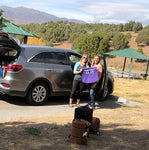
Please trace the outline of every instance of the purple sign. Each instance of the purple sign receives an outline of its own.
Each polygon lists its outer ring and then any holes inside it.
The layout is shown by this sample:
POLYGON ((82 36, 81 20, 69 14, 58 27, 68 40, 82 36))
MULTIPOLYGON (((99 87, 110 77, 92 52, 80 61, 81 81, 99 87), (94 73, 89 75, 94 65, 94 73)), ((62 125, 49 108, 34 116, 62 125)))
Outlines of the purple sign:
POLYGON ((93 83, 99 80, 98 75, 97 67, 91 67, 89 68, 83 68, 82 78, 82 82, 85 83, 93 83))

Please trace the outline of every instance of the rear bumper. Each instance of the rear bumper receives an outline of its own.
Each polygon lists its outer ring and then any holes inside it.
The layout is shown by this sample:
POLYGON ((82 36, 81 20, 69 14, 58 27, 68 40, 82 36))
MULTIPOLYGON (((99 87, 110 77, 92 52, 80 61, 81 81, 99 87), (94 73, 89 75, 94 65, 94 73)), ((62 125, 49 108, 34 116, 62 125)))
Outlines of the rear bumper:
POLYGON ((12 90, 8 88, 4 87, 0 84, 0 94, 7 94, 11 96, 16 96, 25 97, 26 96, 26 92, 22 91, 18 91, 12 90))
POLYGON ((1 90, 0 88, 0 95, 3 94, 4 94, 1 90))

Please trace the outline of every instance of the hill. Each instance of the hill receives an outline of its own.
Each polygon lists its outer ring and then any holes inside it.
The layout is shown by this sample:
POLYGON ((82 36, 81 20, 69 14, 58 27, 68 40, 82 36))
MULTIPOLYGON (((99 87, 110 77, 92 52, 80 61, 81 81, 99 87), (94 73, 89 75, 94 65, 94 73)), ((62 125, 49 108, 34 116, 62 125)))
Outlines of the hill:
POLYGON ((54 21, 52 22, 61 21, 65 21, 72 22, 80 24, 86 23, 84 21, 75 19, 60 18, 54 15, 50 14, 44 12, 29 8, 22 7, 18 7, 14 8, 5 6, 0 6, 0 10, 1 10, 5 11, 3 12, 3 16, 7 18, 11 18, 13 20, 17 20, 15 21, 20 22, 25 24, 32 23, 40 23, 54 21))

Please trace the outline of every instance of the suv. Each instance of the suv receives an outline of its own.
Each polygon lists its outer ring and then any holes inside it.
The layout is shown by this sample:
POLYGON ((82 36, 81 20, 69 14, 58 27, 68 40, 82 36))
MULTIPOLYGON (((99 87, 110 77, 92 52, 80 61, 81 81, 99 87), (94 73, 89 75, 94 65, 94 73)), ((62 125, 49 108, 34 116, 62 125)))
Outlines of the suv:
MULTIPOLYGON (((71 50, 62 49, 45 46, 27 45, 19 45, 14 38, 13 38, 6 33, 1 31, 0 34, 0 91, 11 96, 18 96, 25 97, 28 103, 32 105, 40 105, 45 103, 49 96, 55 96, 70 95, 71 90, 72 86, 73 76, 73 70, 74 64, 80 60, 81 55, 71 50)), ((98 82, 96 92, 96 98, 102 100, 106 98, 110 94, 113 92, 113 84, 114 80, 110 72, 107 72, 106 66, 106 62, 104 56, 102 56, 101 63, 103 66, 103 72, 101 80, 98 82)))

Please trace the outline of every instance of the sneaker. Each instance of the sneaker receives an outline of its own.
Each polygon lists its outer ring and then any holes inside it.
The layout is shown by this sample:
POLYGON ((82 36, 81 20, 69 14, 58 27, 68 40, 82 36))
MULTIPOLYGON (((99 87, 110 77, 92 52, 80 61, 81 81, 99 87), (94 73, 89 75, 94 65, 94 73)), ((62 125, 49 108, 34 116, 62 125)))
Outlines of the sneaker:
POLYGON ((68 106, 72 108, 74 106, 72 104, 68 104, 70 105, 68 106))
POLYGON ((92 109, 92 106, 90 105, 87 106, 91 109, 92 109))
POLYGON ((93 105, 89 105, 90 110, 91 109, 95 109, 95 106, 93 105))
POLYGON ((81 107, 79 106, 81 105, 76 103, 76 107, 81 107))
POLYGON ((93 111, 95 108, 94 104, 92 107, 93 111))

